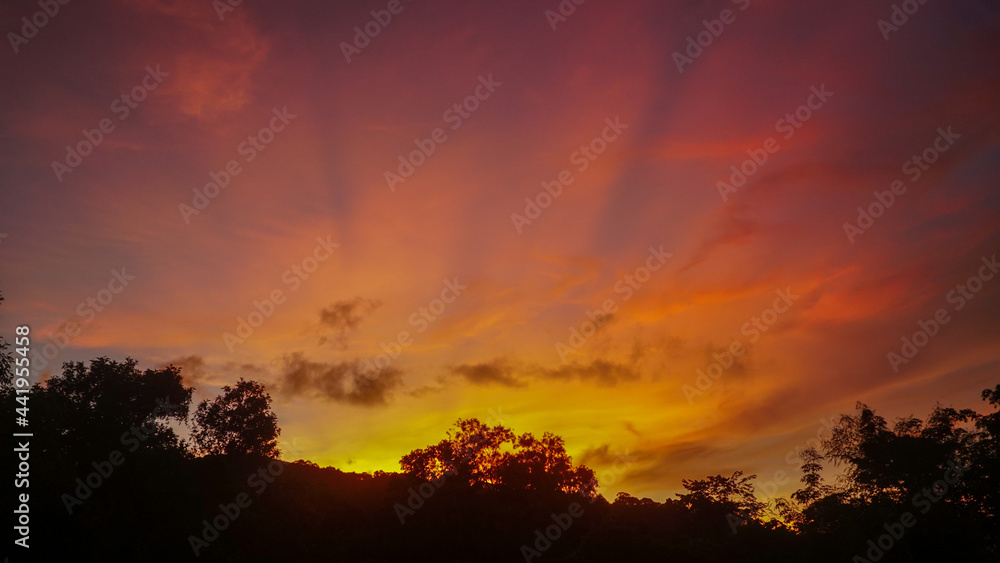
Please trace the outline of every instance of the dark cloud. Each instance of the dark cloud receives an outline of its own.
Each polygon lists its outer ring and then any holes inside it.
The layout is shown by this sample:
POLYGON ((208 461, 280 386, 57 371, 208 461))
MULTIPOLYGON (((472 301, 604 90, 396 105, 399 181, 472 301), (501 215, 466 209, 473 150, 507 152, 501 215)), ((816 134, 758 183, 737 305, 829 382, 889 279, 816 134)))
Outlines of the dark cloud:
POLYGON ((738 356, 734 356, 731 352, 732 343, 723 345, 708 344, 702 349, 701 356, 702 370, 707 372, 713 364, 718 364, 722 369, 722 377, 731 377, 735 376, 750 377, 753 372, 755 349, 754 345, 746 345, 746 340, 734 339, 744 345, 742 353, 738 356))
MULTIPOLYGON (((628 450, 628 481, 632 483, 679 483, 678 476, 694 477, 698 477, 696 471, 728 473, 733 470, 719 455, 724 453, 720 448, 709 445, 705 440, 692 440, 676 443, 650 445, 634 450, 628 450)), ((606 457, 617 450, 603 451, 599 448, 590 454, 593 460, 603 459, 599 455, 604 453, 606 457)))
POLYGON ((249 363, 244 363, 228 362, 223 366, 223 370, 227 372, 240 372, 240 377, 247 378, 253 378, 267 375, 270 371, 255 364, 249 363))
POLYGON ((402 383, 402 371, 394 367, 374 368, 368 371, 360 361, 333 363, 319 363, 306 360, 300 352, 284 357, 284 365, 281 378, 281 391, 289 395, 311 395, 323 397, 336 402, 364 406, 386 405, 388 395, 402 383))
POLYGON ((457 376, 472 384, 481 386, 496 385, 512 388, 528 387, 529 380, 544 380, 548 379, 567 380, 574 379, 584 382, 590 382, 603 387, 614 386, 621 382, 639 380, 640 373, 635 360, 626 364, 602 360, 595 360, 588 363, 575 362, 552 368, 545 367, 532 363, 517 363, 513 365, 506 358, 498 358, 489 362, 474 364, 465 364, 451 367, 449 375, 439 378, 437 387, 416 390, 413 394, 424 394, 445 390, 449 376, 457 376), (525 375, 523 379, 514 375, 514 371, 525 375))
POLYGON ((552 379, 576 379, 583 381, 593 382, 599 386, 614 386, 623 381, 638 381, 639 373, 635 366, 602 360, 595 360, 589 363, 582 363, 576 362, 553 368, 542 368, 541 373, 542 377, 552 379))
POLYGON ((191 355, 178 358, 165 363, 160 368, 170 365, 180 368, 180 372, 185 385, 192 386, 204 379, 206 374, 205 363, 203 357, 196 355, 191 355))
POLYGON ((579 459, 579 463, 590 467, 602 467, 609 466, 616 458, 618 454, 612 452, 610 444, 603 444, 601 446, 585 450, 581 455, 579 459))
POLYGON ((425 385, 412 390, 407 392, 408 395, 415 397, 422 397, 443 392, 447 389, 442 385, 433 386, 425 385))
POLYGON ((160 366, 161 368, 170 365, 180 368, 184 384, 197 387, 202 386, 219 386, 230 383, 240 378, 262 381, 269 379, 270 373, 267 369, 255 364, 230 362, 223 364, 207 364, 202 356, 196 355, 190 355, 177 358, 167 362, 160 366))
POLYGON ((342 349, 346 348, 348 335, 356 331, 362 319, 370 314, 381 305, 380 301, 355 297, 354 299, 337 301, 325 308, 321 309, 319 313, 321 326, 333 333, 328 337, 324 336, 319 343, 323 344, 330 339, 335 346, 342 349))
POLYGON ((487 363, 461 365, 451 368, 453 374, 461 376, 467 381, 475 385, 499 385, 509 387, 522 387, 527 386, 512 375, 512 370, 505 360, 499 359, 487 363))

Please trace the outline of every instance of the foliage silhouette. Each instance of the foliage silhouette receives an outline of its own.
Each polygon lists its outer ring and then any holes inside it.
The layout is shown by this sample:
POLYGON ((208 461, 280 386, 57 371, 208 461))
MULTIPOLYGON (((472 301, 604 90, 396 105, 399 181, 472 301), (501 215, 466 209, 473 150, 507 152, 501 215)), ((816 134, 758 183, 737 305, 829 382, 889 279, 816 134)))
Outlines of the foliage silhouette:
POLYGON ((224 386, 222 395, 210 401, 206 399, 199 404, 194 415, 193 437, 200 451, 208 455, 252 456, 277 458, 279 454, 277 439, 280 432, 277 423, 277 417, 271 409, 272 399, 262 384, 252 381, 247 381, 241 378, 234 387, 224 386))
MULTIPOLYGON (((890 423, 865 404, 840 418, 823 447, 802 452, 802 485, 787 499, 761 499, 753 486, 754 476, 739 472, 681 481, 686 492, 659 501, 618 492, 612 504, 597 494, 593 470, 573 464, 560 437, 546 433, 541 438, 471 419, 459 420, 442 441, 402 456, 400 473, 349 473, 303 460, 292 463, 276 460, 279 429, 264 385, 242 380, 188 413, 193 389, 184 385, 176 367, 139 371, 135 361, 98 358, 88 364, 66 363, 61 374, 31 388, 31 555, 39 561, 339 561, 362 562, 407 561, 478 562, 523 561, 522 546, 545 547, 533 561, 594 562, 690 561, 695 562, 850 562, 909 563, 931 561, 1000 561, 1000 385, 982 392, 988 413, 936 406, 924 420, 909 417, 890 423), (251 499, 197 558, 187 542, 243 493, 251 499), (906 511, 913 515, 913 526, 880 553, 868 551, 906 511), (575 504, 583 512, 552 541, 541 537, 575 504), (258 492, 250 478, 271 463, 282 469, 258 492), (149 430, 137 448, 125 447, 121 436, 138 426, 149 430), (943 490, 938 483, 961 467, 961 477, 943 490), (193 420, 193 444, 184 439, 184 423, 193 420), (112 451, 122 453, 125 463, 111 467, 112 451), (824 479, 832 468, 841 472, 830 484, 824 479), (67 510, 67 494, 80 500, 67 510)), ((13 389, 0 386, 0 417, 13 418, 13 389)), ((0 379, 9 376, 10 365, 0 360, 0 379)), ((20 492, 8 479, 8 499, 20 492)), ((14 449, 8 434, 2 447, 14 449)))
POLYGON ((425 449, 415 450, 401 459, 402 472, 415 478, 430 481, 449 475, 471 486, 502 488, 511 490, 557 492, 579 495, 589 500, 596 494, 596 479, 592 470, 583 466, 574 467, 561 438, 547 432, 540 441, 530 434, 516 435, 509 429, 499 425, 491 427, 475 419, 460 420, 449 434, 449 438, 425 449))

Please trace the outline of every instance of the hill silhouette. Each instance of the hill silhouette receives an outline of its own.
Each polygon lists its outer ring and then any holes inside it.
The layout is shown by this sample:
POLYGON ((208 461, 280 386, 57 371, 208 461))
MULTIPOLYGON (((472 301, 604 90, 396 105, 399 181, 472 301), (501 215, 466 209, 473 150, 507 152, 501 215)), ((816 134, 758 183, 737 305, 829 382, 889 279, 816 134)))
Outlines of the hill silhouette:
MULTIPOLYGON (((472 419, 460 420, 439 443, 412 450, 400 460, 401 472, 349 473, 303 460, 284 460, 276 445, 280 430, 264 385, 243 380, 192 410, 192 388, 184 385, 178 367, 139 371, 135 361, 98 358, 88 363, 66 363, 61 374, 31 388, 30 550, 19 550, 11 561, 25 560, 24 553, 39 561, 413 561, 468 562, 533 561, 854 562, 999 561, 1000 385, 982 392, 986 413, 935 406, 926 419, 905 418, 891 424, 866 405, 841 416, 822 448, 803 451, 801 486, 790 498, 764 502, 756 496, 753 474, 715 475, 681 482, 687 492, 668 499, 637 498, 620 491, 611 503, 598 494, 593 470, 573 463, 560 437, 548 433, 540 438, 472 419), (838 482, 825 483, 822 469, 832 463, 843 471, 838 482), (191 425, 190 440, 177 433, 178 425, 191 425)), ((10 351, 3 351, 0 410, 7 421, 15 418, 10 351)), ((7 499, 24 492, 8 481, 7 499)), ((20 447, 7 435, 6 452, 20 447)))

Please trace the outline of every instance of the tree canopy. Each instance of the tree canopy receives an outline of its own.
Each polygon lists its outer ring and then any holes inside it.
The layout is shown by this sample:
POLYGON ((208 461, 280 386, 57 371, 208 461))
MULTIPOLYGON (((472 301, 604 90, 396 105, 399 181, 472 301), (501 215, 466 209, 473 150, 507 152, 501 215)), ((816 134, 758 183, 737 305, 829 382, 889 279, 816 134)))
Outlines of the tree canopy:
POLYGON ((193 436, 200 452, 211 455, 278 457, 277 439, 280 432, 277 423, 277 417, 271 409, 272 398, 261 383, 241 379, 233 387, 223 386, 221 395, 212 400, 206 399, 199 404, 194 415, 193 436))
POLYGON ((540 440, 528 433, 517 436, 509 429, 500 425, 490 427, 476 419, 460 419, 449 433, 449 437, 435 445, 413 451, 402 458, 400 462, 403 472, 422 480, 433 480, 448 475, 474 486, 521 490, 556 491, 579 495, 590 499, 596 492, 596 479, 593 471, 584 466, 574 466, 561 437, 546 432, 540 440))
MULTIPOLYGON (((987 412, 936 405, 924 419, 908 416, 891 422, 863 403, 838 419, 826 441, 801 452, 801 485, 786 498, 762 498, 752 475, 737 471, 680 481, 683 491, 664 499, 639 498, 610 488, 601 492, 616 497, 611 504, 598 494, 594 470, 573 463, 562 437, 547 432, 540 437, 472 419, 459 419, 440 442, 416 449, 400 458, 401 472, 351 473, 305 461, 290 463, 277 460, 280 431, 270 395, 262 382, 239 380, 189 412, 193 393, 174 366, 140 370, 135 360, 102 358, 65 364, 61 373, 33 386, 29 392, 32 424, 30 472, 34 551, 46 560, 171 561, 380 561, 413 560, 498 562, 515 560, 585 562, 622 561, 770 562, 774 561, 914 563, 928 561, 997 561, 1000 551, 1000 385, 980 393, 987 412), (186 540, 223 514, 235 514, 240 511, 196 557, 186 540)), ((0 387, 0 417, 13 419, 14 389, 0 387)), ((23 491, 7 483, 9 499, 23 491)))

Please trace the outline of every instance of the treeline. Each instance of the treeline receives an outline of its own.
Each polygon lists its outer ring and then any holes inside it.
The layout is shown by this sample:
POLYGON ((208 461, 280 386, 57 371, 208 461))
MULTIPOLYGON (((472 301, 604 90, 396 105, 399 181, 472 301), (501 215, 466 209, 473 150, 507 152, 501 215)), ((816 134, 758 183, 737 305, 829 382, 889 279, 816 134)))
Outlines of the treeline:
MULTIPOLYGON (((9 522, 16 521, 17 494, 30 492, 30 549, 13 546, 17 532, 4 544, 11 563, 26 561, 423 561, 446 562, 552 561, 581 562, 674 561, 697 562, 837 562, 1000 561, 1000 386, 982 393, 987 413, 936 406, 926 419, 906 418, 891 424, 862 403, 854 413, 842 415, 822 448, 803 451, 801 487, 788 498, 765 502, 756 496, 752 476, 739 473, 681 482, 687 492, 668 499, 639 499, 622 492, 610 503, 597 494, 594 471, 573 464, 560 437, 548 433, 540 438, 473 420, 460 420, 442 441, 402 457, 400 473, 356 474, 318 466, 278 450, 279 429, 266 388, 245 380, 193 408, 191 387, 184 386, 178 367, 139 371, 134 360, 97 359, 88 363, 67 363, 62 373, 30 389, 30 487, 17 489, 9 479, 4 504, 9 522), (824 468, 832 463, 841 473, 832 484, 823 480, 824 468)), ((9 351, 0 350, 0 416, 9 422, 16 418, 9 351)), ((22 446, 6 432, 5 452, 22 446)), ((19 464, 16 454, 7 465, 11 476, 19 464)))

